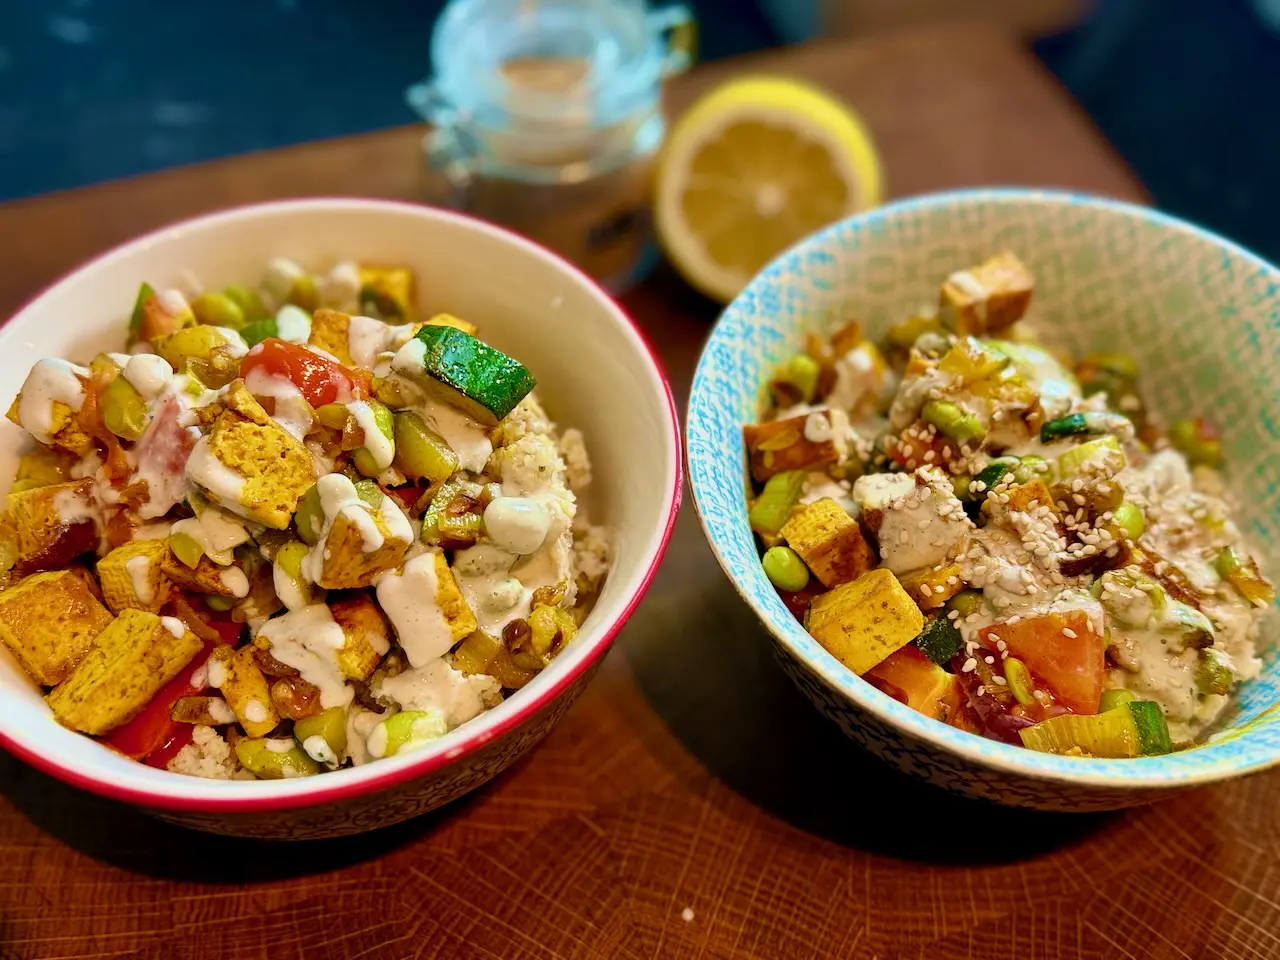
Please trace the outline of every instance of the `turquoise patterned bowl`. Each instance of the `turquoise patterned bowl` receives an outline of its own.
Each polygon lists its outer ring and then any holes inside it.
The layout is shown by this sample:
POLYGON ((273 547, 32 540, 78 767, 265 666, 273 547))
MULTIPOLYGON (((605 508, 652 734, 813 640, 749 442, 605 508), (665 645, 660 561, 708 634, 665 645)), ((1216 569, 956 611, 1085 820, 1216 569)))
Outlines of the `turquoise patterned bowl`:
MULTIPOLYGON (((744 497, 745 461, 740 427, 755 418, 766 373, 800 347, 804 333, 856 317, 876 339, 904 312, 935 299, 941 277, 1004 248, 1016 252, 1032 268, 1037 284, 1030 321, 1045 339, 1078 355, 1091 350, 1124 349, 1139 358, 1147 400, 1169 418, 1204 412, 1223 429, 1226 474, 1255 543, 1265 549, 1280 527, 1280 377, 1280 270, 1227 240, 1152 210, 1094 197, 1028 190, 975 190, 926 196, 895 203, 841 222, 803 241, 768 266, 724 312, 710 336, 696 371, 688 413, 688 462, 696 507, 709 542, 730 580, 772 634, 782 666, 816 706, 866 749, 903 770, 954 791, 1007 804, 1058 810, 1101 810, 1145 803, 1175 791, 1260 771, 1280 761, 1280 663, 1270 654, 1263 674, 1241 689, 1224 729, 1206 744, 1171 756, 1130 760, 1083 759, 1042 754, 984 739, 928 719, 862 681, 816 643, 788 612, 762 572, 747 521, 744 497)), ((1275 642, 1274 623, 1263 633, 1268 647, 1275 642)))

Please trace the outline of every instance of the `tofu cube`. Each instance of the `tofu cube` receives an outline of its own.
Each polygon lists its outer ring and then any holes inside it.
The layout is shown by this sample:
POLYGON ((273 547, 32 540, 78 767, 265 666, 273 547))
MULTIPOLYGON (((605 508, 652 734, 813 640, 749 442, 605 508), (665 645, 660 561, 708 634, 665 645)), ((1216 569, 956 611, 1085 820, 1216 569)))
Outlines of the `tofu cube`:
POLYGON ((823 647, 856 674, 862 675, 913 640, 923 630, 924 616, 891 571, 882 568, 868 572, 855 581, 843 584, 813 599, 806 621, 806 628, 823 647))
POLYGON ((224 468, 244 481, 238 497, 238 504, 224 504, 245 516, 273 529, 286 530, 301 497, 315 483, 316 475, 311 456, 303 444, 271 419, 244 387, 242 381, 234 381, 224 399, 228 409, 217 418, 208 436, 209 452, 224 468))
POLYGON ((353 361, 350 354, 349 341, 350 315, 334 309, 320 308, 313 313, 311 330, 308 343, 330 354, 343 364, 351 365, 353 361))
POLYGON ((940 294, 940 305, 944 312, 954 313, 956 332, 963 334, 982 335, 1000 332, 1021 318, 1029 306, 1034 288, 1033 278, 1023 263, 1012 253, 1002 252, 976 267, 954 273, 943 284, 940 294))
POLYGON ((338 666, 346 678, 364 682, 373 674, 382 658, 390 649, 390 627, 379 606, 368 596, 360 595, 330 603, 331 614, 342 629, 345 639, 344 645, 337 653, 338 666))
MULTIPOLYGON (((67 404, 53 399, 49 437, 51 446, 74 454, 77 458, 82 457, 95 449, 93 440, 80 425, 75 411, 67 404)), ((22 426, 19 414, 21 399, 21 391, 11 404, 6 417, 15 424, 22 426)))
POLYGON ((269 682, 256 661, 253 646, 245 646, 235 650, 228 646, 222 645, 215 648, 210 658, 208 672, 210 684, 219 690, 249 737, 263 737, 280 723, 280 716, 271 697, 269 682))
POLYGON ((359 270, 361 284, 360 301, 362 309, 374 308, 382 320, 394 323, 408 323, 416 320, 416 299, 414 274, 408 267, 394 265, 390 266, 360 265, 359 270))
POLYGON ((411 541, 392 535, 380 510, 373 510, 364 504, 348 506, 334 517, 330 530, 322 545, 323 553, 321 574, 315 582, 323 589, 350 589, 370 586, 378 576, 401 565, 411 541), (382 544, 373 550, 366 550, 364 525, 351 515, 354 510, 364 510, 372 519, 383 539, 382 544))
POLYGON ((115 614, 129 608, 158 612, 168 599, 173 585, 163 572, 163 562, 171 556, 165 540, 134 540, 116 548, 98 561, 97 570, 105 603, 115 614))
POLYGON ((877 564, 877 557, 863 536, 859 525, 833 498, 822 498, 809 505, 798 508, 781 528, 780 534, 826 587, 832 587, 855 580, 877 564))
POLYGON ((143 611, 126 609, 99 634, 92 647, 67 678, 45 698, 59 722, 68 727, 95 736, 105 734, 133 719, 167 683, 192 661, 203 648, 203 642, 186 629, 176 635, 165 625, 176 621, 143 611))
POLYGON ((8 495, 8 510, 16 530, 19 556, 18 566, 25 572, 65 566, 78 556, 95 549, 99 542, 92 514, 92 479, 86 478, 31 489, 8 495))
POLYGON ((804 414, 793 418, 743 426, 743 431, 752 475, 757 482, 762 483, 775 474, 788 471, 819 469, 825 465, 838 463, 844 451, 833 430, 830 437, 816 442, 806 438, 806 423, 812 414, 804 414))
POLYGON ((64 681, 90 649, 95 639, 112 621, 112 616, 93 595, 82 577, 72 569, 32 574, 0 594, 0 638, 31 678, 43 686, 54 686, 64 681))
POLYGON ((445 554, 441 551, 435 551, 433 555, 437 587, 436 594, 436 603, 450 628, 455 644, 478 629, 478 623, 449 566, 445 554))
POLYGON ((160 569, 164 577, 180 589, 232 599, 243 598, 247 592, 247 580, 242 569, 236 564, 226 567, 215 564, 206 556, 201 556, 196 568, 189 567, 174 555, 165 541, 158 541, 166 546, 160 564, 160 569))
POLYGON ((900 583, 922 611, 927 612, 939 609, 949 600, 966 587, 962 577, 962 566, 957 563, 951 563, 939 568, 928 568, 900 577, 900 583))

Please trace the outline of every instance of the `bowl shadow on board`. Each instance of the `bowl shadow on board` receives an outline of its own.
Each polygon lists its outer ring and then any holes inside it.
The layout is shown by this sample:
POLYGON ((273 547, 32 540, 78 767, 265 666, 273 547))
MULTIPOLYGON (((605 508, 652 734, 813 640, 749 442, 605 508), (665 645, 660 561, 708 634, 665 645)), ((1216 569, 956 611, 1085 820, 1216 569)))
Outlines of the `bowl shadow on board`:
MULTIPOLYGON (((427 837, 434 830, 462 812, 490 785, 486 784, 441 808, 392 826, 350 836, 306 841, 278 841, 231 837, 206 833, 161 820, 137 808, 74 788, 0 751, 0 794, 35 826, 83 854, 116 867, 155 878, 210 883, 281 880, 337 870, 390 855, 427 837)), ((523 764, 527 758, 519 758, 511 769, 523 764)))
POLYGON ((998 863, 1026 858, 1079 842, 1116 821, 1119 815, 1052 813, 1005 807, 961 797, 902 774, 856 745, 813 707, 777 664, 768 634, 726 579, 704 541, 693 509, 682 512, 670 553, 641 615, 631 623, 622 645, 642 692, 676 737, 715 775, 750 801, 806 832, 871 853, 942 864, 998 863), (920 828, 927 823, 964 823, 966 829, 940 832, 920 828))

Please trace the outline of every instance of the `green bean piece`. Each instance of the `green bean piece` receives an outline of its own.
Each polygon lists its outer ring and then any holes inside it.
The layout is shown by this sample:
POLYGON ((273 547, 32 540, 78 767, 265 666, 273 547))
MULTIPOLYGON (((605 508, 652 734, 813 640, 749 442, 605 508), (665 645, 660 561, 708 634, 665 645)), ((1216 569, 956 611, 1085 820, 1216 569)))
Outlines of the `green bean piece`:
POLYGON ((101 412, 104 425, 116 436, 129 441, 136 441, 141 437, 147 425, 147 404, 139 392, 122 376, 118 376, 109 385, 102 395, 101 412))
POLYGON ((983 436, 985 431, 977 415, 950 401, 930 401, 924 405, 921 415, 923 420, 937 428, 939 432, 959 443, 964 443, 983 436))
POLYGON ((1037 702, 1034 695, 1035 687, 1034 682, 1028 669, 1022 661, 1013 657, 1007 657, 1003 663, 1006 680, 1010 691, 1019 704, 1030 706, 1037 702))
POLYGON ((1137 700, 1136 694, 1126 689, 1118 688, 1103 690, 1099 703, 1099 714, 1128 704, 1137 700))
POLYGON ((777 589, 786 592, 796 592, 803 589, 808 583, 810 574, 806 565, 795 551, 785 546, 775 546, 765 552, 761 561, 765 574, 777 589))
POLYGON ((323 533, 324 523, 324 513, 317 484, 313 485, 299 501, 294 517, 294 523, 300 538, 306 545, 313 546, 318 543, 323 533))
POLYGON ((245 313, 238 304, 224 293, 207 291, 197 295, 190 305, 198 323, 208 325, 225 327, 237 330, 241 329, 246 323, 245 313))
MULTIPOLYGON (((394 463, 394 428, 392 412, 383 404, 375 400, 368 400, 376 428, 393 447, 393 456, 392 463, 394 463)), ((362 446, 353 453, 352 460, 357 469, 362 474, 368 477, 375 477, 385 471, 386 467, 380 469, 373 455, 368 446, 362 446)))
POLYGON ((442 483, 451 477, 458 467, 458 457, 443 438, 429 427, 420 415, 413 411, 404 411, 394 414, 395 466, 410 479, 426 479, 432 483, 442 483))

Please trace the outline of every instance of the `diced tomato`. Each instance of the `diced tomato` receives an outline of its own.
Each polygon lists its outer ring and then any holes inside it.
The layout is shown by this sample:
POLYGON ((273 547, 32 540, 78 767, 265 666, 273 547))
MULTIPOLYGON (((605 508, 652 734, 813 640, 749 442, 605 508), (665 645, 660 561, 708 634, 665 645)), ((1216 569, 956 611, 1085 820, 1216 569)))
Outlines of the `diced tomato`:
POLYGON ((946 721, 959 711, 962 698, 957 678, 932 661, 913 645, 909 644, 896 651, 865 674, 864 678, 879 689, 915 710, 932 718, 946 721))
POLYGON ((1044 683, 1062 704, 1073 712, 1087 714, 1097 713, 1105 676, 1105 637, 1094 630, 1089 615, 1081 609, 1058 613, 1051 613, 992 625, 979 631, 980 641, 993 650, 997 644, 992 635, 1003 641, 1010 655, 1021 660, 1036 679, 1044 683))
POLYGON ((173 731, 168 740, 146 757, 144 762, 148 765, 160 769, 167 768, 169 761, 193 740, 194 725, 186 723, 173 724, 173 731))
POLYGON ((809 607, 814 598, 827 590, 816 578, 811 577, 809 583, 802 590, 794 592, 787 592, 779 591, 779 595, 785 605, 797 620, 803 623, 809 607))
POLYGON ((240 377, 246 377, 257 368, 268 374, 286 377, 297 386, 305 399, 313 408, 334 402, 344 402, 369 395, 371 383, 368 372, 354 371, 305 348, 276 338, 268 338, 250 350, 240 365, 240 377))

